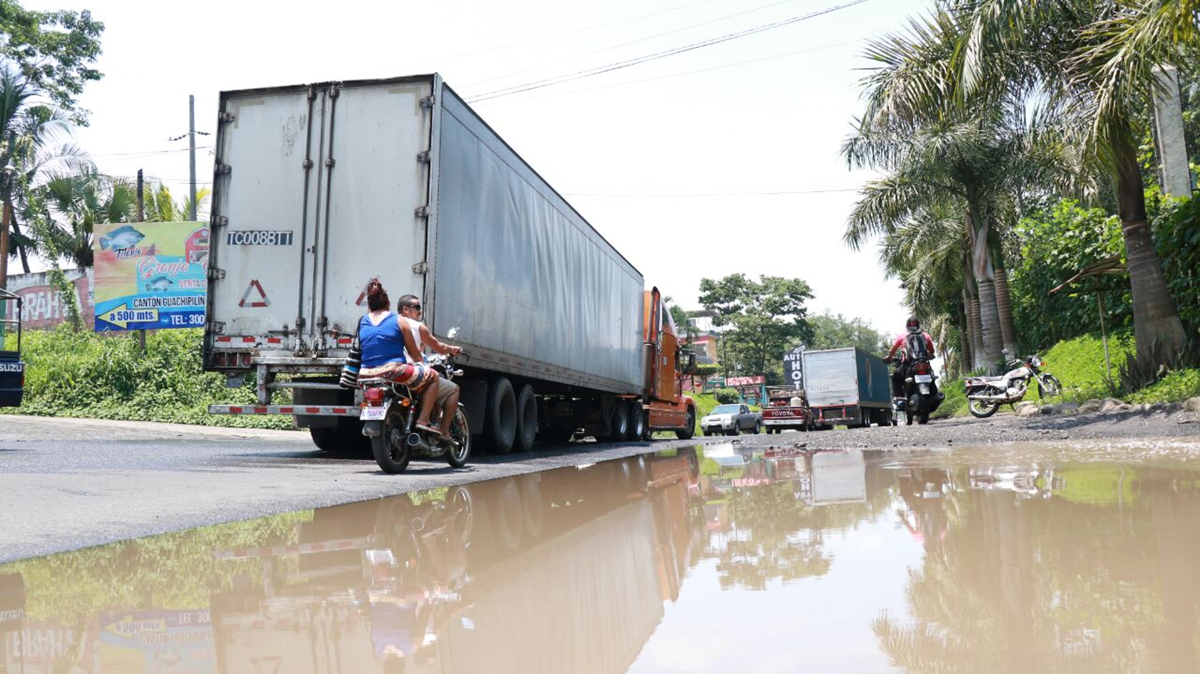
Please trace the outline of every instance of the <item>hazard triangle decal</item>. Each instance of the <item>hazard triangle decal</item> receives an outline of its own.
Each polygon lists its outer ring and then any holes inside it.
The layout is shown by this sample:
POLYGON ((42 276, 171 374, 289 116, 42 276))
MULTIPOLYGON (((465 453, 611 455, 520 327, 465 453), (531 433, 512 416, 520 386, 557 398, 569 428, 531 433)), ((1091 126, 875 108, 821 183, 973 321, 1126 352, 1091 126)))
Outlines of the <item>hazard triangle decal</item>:
POLYGON ((239 307, 262 308, 270 306, 270 302, 262 286, 258 280, 254 279, 250 283, 239 303, 239 307), (252 297, 256 292, 258 299, 252 299, 252 297))

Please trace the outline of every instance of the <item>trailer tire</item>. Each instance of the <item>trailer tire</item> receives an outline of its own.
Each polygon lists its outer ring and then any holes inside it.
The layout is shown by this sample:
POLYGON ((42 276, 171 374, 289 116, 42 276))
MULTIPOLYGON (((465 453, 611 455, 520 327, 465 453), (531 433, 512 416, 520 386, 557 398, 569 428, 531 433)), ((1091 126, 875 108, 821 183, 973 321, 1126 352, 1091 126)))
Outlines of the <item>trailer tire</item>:
MULTIPOLYGON (((689 407, 687 412, 686 421, 686 425, 684 429, 675 431, 677 438, 684 440, 690 439, 694 436, 696 420, 694 408, 689 407)), ((707 431, 703 434, 707 435, 707 431)))
POLYGON ((518 421, 516 399, 511 382, 506 377, 499 377, 491 382, 488 391, 486 411, 485 434, 494 454, 507 454, 511 452, 517 432, 518 421))
POLYGON ((624 402, 618 401, 612 408, 610 419, 610 424, 609 433, 606 437, 606 440, 615 441, 620 441, 628 437, 629 427, 629 422, 628 409, 624 402))
POLYGON ((516 397, 516 406, 517 418, 514 450, 522 452, 532 451, 538 430, 538 402, 532 385, 526 384, 521 387, 516 397))
POLYGON ((644 411, 640 402, 635 400, 627 402, 628 431, 627 429, 626 439, 632 441, 639 441, 643 439, 646 433, 646 419, 644 411))
POLYGON ((309 430, 313 442, 320 451, 331 452, 338 450, 341 446, 340 439, 339 428, 335 427, 310 427, 309 430))

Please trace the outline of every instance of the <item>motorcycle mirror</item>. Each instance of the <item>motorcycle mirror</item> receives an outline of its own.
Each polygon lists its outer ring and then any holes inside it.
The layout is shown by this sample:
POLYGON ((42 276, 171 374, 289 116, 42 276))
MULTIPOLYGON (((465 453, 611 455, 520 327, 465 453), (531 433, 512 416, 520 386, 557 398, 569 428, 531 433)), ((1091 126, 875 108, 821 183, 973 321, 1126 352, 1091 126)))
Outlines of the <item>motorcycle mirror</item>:
POLYGON ((448 333, 448 338, 452 340, 456 338, 460 331, 460 327, 456 326, 450 329, 448 333))

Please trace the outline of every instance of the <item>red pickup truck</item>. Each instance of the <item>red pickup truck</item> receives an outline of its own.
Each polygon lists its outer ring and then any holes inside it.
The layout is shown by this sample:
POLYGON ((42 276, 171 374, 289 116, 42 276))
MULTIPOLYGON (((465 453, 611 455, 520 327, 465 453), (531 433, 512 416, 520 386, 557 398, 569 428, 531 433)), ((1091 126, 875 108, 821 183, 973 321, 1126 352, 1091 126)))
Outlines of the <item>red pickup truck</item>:
POLYGON ((803 390, 786 388, 768 390, 768 405, 763 408, 762 415, 762 422, 768 434, 781 432, 786 429, 805 431, 813 429, 815 424, 815 416, 808 404, 803 390))

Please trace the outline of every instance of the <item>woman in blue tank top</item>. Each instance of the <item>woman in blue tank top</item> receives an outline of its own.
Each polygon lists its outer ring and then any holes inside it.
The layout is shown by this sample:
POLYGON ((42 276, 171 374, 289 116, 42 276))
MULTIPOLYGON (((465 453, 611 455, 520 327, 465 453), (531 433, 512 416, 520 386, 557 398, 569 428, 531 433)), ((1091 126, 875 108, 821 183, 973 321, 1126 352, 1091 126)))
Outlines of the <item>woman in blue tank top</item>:
MULTIPOLYGON (((430 426, 430 417, 435 405, 437 386, 429 384, 435 383, 439 376, 437 372, 421 363, 409 363, 405 354, 406 341, 413 341, 412 333, 401 325, 399 316, 389 311, 390 301, 379 280, 373 280, 368 284, 367 295, 369 312, 360 319, 358 336, 362 357, 359 379, 381 378, 408 386, 419 398, 417 425, 421 430, 440 435, 439 429, 430 426)), ((415 341, 410 347, 416 352, 415 341)))

